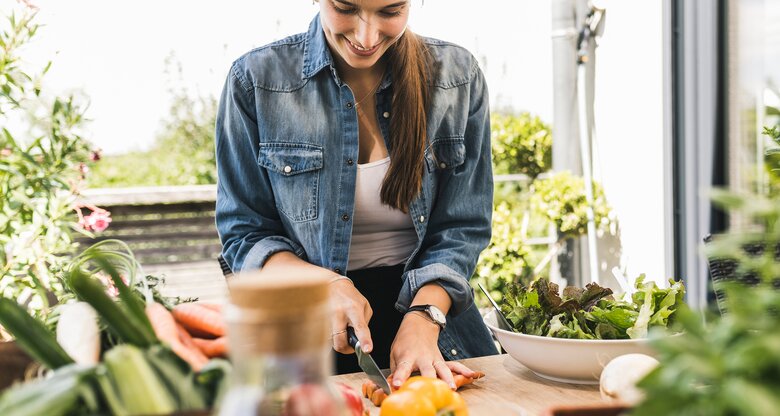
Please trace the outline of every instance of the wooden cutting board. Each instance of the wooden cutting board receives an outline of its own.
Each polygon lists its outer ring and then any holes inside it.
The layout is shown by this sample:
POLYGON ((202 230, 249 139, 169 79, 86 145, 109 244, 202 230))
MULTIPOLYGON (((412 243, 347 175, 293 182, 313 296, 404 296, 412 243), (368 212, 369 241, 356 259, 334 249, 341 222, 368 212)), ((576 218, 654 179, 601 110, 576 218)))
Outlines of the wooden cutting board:
MULTIPOLYGON (((462 360, 460 361, 471 369, 484 372, 486 377, 459 390, 469 407, 470 415, 476 416, 485 415, 489 416, 510 415, 541 415, 550 408, 563 405, 573 406, 603 404, 597 385, 578 385, 555 382, 540 378, 506 354, 462 360)), ((355 388, 359 393, 361 385, 367 378, 363 372, 344 375, 332 376, 333 380, 343 382, 355 388)), ((379 410, 364 398, 365 407, 371 410, 371 415, 378 415, 379 410)))

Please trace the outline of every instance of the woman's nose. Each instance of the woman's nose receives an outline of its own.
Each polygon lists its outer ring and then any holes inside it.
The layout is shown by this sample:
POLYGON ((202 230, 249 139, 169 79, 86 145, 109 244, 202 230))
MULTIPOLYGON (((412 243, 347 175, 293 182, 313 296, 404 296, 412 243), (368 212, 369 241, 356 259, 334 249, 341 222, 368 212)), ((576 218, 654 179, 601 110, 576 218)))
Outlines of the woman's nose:
POLYGON ((355 30, 355 40, 359 43, 361 47, 368 49, 376 45, 379 41, 380 36, 377 28, 368 17, 362 16, 358 19, 357 26, 355 30))

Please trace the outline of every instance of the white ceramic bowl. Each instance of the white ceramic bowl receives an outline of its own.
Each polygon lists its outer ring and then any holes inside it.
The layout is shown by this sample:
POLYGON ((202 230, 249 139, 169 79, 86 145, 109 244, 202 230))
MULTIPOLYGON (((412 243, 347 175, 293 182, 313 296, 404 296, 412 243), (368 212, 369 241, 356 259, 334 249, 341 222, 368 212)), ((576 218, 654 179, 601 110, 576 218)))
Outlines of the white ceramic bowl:
POLYGON ((655 356, 654 352, 651 348, 647 339, 607 340, 589 340, 567 339, 530 335, 498 329, 495 310, 491 309, 484 317, 485 322, 503 348, 513 358, 542 378, 562 382, 580 384, 598 384, 603 367, 612 359, 618 356, 631 353, 639 353, 655 356))

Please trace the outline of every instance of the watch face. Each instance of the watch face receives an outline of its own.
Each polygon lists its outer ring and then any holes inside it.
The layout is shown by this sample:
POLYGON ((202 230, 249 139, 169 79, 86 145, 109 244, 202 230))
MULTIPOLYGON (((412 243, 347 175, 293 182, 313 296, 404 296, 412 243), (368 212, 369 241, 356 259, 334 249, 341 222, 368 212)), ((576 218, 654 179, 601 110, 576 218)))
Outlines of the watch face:
POLYGON ((429 309, 432 319, 441 324, 447 323, 446 322, 446 318, 444 314, 443 314, 441 310, 434 306, 430 306, 429 309))

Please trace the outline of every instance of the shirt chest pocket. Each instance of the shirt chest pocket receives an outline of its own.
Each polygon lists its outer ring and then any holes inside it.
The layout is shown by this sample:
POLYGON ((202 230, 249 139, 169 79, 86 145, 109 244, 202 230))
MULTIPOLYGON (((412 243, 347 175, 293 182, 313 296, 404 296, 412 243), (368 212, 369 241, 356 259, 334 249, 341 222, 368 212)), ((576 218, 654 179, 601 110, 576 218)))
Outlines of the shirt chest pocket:
POLYGON ((271 183, 277 208, 282 213, 292 221, 297 222, 309 221, 317 218, 318 212, 319 187, 320 175, 323 165, 323 150, 321 146, 301 143, 261 143, 258 158, 258 164, 266 169, 271 183))
POLYGON ((463 137, 436 138, 425 153, 426 164, 430 173, 436 170, 451 170, 463 164, 465 160, 466 151, 463 137))

